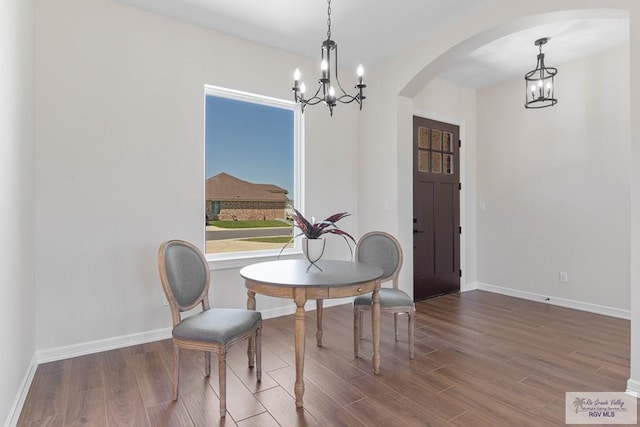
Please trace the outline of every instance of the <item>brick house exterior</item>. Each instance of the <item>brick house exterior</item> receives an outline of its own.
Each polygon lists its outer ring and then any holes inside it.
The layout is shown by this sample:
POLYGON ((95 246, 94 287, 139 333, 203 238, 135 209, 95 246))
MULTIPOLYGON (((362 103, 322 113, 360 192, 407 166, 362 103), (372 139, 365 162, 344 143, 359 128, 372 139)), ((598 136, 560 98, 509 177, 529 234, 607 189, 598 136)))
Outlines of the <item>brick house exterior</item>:
POLYGON ((287 205, 289 201, 287 190, 271 184, 256 184, 241 180, 224 172, 207 179, 205 182, 206 220, 262 220, 285 219, 287 205))

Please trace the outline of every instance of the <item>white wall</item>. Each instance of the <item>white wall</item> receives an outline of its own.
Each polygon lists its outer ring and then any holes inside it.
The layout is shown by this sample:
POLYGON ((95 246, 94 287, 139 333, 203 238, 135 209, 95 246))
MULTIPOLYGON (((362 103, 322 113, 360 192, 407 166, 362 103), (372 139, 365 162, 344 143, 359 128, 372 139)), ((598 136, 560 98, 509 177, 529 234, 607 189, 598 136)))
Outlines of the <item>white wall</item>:
POLYGON ((480 282, 530 292, 615 308, 629 310, 630 233, 629 45, 567 64, 554 64, 559 70, 556 80, 556 95, 560 101, 554 107, 538 110, 524 109, 524 85, 521 78, 478 91, 478 203, 486 203, 486 212, 478 212, 478 274, 480 282), (568 272, 569 283, 559 283, 559 271, 568 272))
POLYGON ((34 154, 35 146, 34 123, 34 66, 35 58, 33 30, 34 18, 34 2, 30 0, 0 0, 0 93, 0 234, 3 243, 0 248, 0 259, 2 306, 0 310, 0 341, 3 345, 0 367, 0 424, 8 423, 12 405, 33 357, 35 326, 34 320, 35 278, 33 267, 33 255, 35 251, 34 226, 34 154))
MULTIPOLYGON (((37 247, 37 350, 170 327, 169 309, 162 305, 156 261, 157 246, 166 239, 181 238, 203 246, 204 172, 203 85, 210 84, 287 99, 291 96, 292 72, 298 66, 311 80, 317 66, 316 62, 105 0, 40 0, 37 4, 37 45, 38 133, 36 199, 37 247)), ((341 223, 345 229, 355 233, 357 221, 356 168, 357 107, 339 106, 331 119, 326 109, 316 106, 306 111, 306 212, 319 218, 345 209, 355 215, 341 223)), ((213 271, 213 305, 245 307, 246 291, 237 270, 213 271)), ((333 256, 349 257, 342 239, 330 239, 328 245, 333 256)), ((258 309, 294 304, 290 300, 258 300, 258 309)))

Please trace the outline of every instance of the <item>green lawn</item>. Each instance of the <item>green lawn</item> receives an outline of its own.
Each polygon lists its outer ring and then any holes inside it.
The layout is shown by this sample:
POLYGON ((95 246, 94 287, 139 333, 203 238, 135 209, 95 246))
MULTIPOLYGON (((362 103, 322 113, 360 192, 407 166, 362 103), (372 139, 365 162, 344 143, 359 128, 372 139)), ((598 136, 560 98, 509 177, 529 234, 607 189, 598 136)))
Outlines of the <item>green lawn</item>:
POLYGON ((274 237, 261 237, 242 239, 244 241, 256 242, 265 243, 277 243, 284 244, 292 241, 291 237, 285 236, 276 236, 274 237))
POLYGON ((244 221, 241 220, 237 221, 209 221, 208 225, 216 226, 222 228, 227 228, 231 229, 238 228, 250 228, 273 227, 284 227, 291 226, 291 224, 281 220, 266 220, 244 221))

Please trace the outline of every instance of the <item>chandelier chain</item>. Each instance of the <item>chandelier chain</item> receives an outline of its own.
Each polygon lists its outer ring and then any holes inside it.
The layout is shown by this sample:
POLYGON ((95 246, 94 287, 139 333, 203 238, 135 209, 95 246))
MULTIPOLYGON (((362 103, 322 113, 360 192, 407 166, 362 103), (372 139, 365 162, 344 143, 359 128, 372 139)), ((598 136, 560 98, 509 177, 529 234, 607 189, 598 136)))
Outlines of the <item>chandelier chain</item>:
POLYGON ((331 0, 328 0, 328 4, 327 15, 328 15, 327 22, 327 28, 328 26, 327 34, 327 38, 330 39, 331 37, 331 0))

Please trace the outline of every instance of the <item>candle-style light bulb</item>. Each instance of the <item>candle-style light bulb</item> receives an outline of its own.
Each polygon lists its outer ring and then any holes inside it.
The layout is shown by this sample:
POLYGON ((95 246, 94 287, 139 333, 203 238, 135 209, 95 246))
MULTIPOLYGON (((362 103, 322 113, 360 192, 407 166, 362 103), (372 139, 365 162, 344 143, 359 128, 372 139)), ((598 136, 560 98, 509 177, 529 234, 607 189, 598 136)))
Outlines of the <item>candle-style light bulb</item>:
POLYGON ((301 73, 299 69, 297 67, 294 72, 293 78, 294 76, 294 81, 298 82, 301 76, 301 73))
POLYGON ((323 71, 327 71, 328 69, 328 64, 327 60, 322 60, 321 65, 321 70, 323 71))
POLYGON ((532 98, 535 98, 535 94, 536 86, 535 84, 532 84, 530 88, 532 94, 532 98))
POLYGON ((362 85, 363 83, 363 79, 364 69, 362 65, 360 64, 357 68, 358 85, 362 85))
POLYGON ((551 82, 547 82, 546 86, 547 92, 547 96, 550 96, 551 91, 552 87, 552 86, 551 82))
POLYGON ((306 90, 306 86, 304 82, 302 84, 301 82, 300 89, 300 93, 303 94, 304 94, 306 90))
POLYGON ((335 97, 335 91, 333 87, 334 86, 330 86, 329 91, 329 95, 331 98, 335 97))

